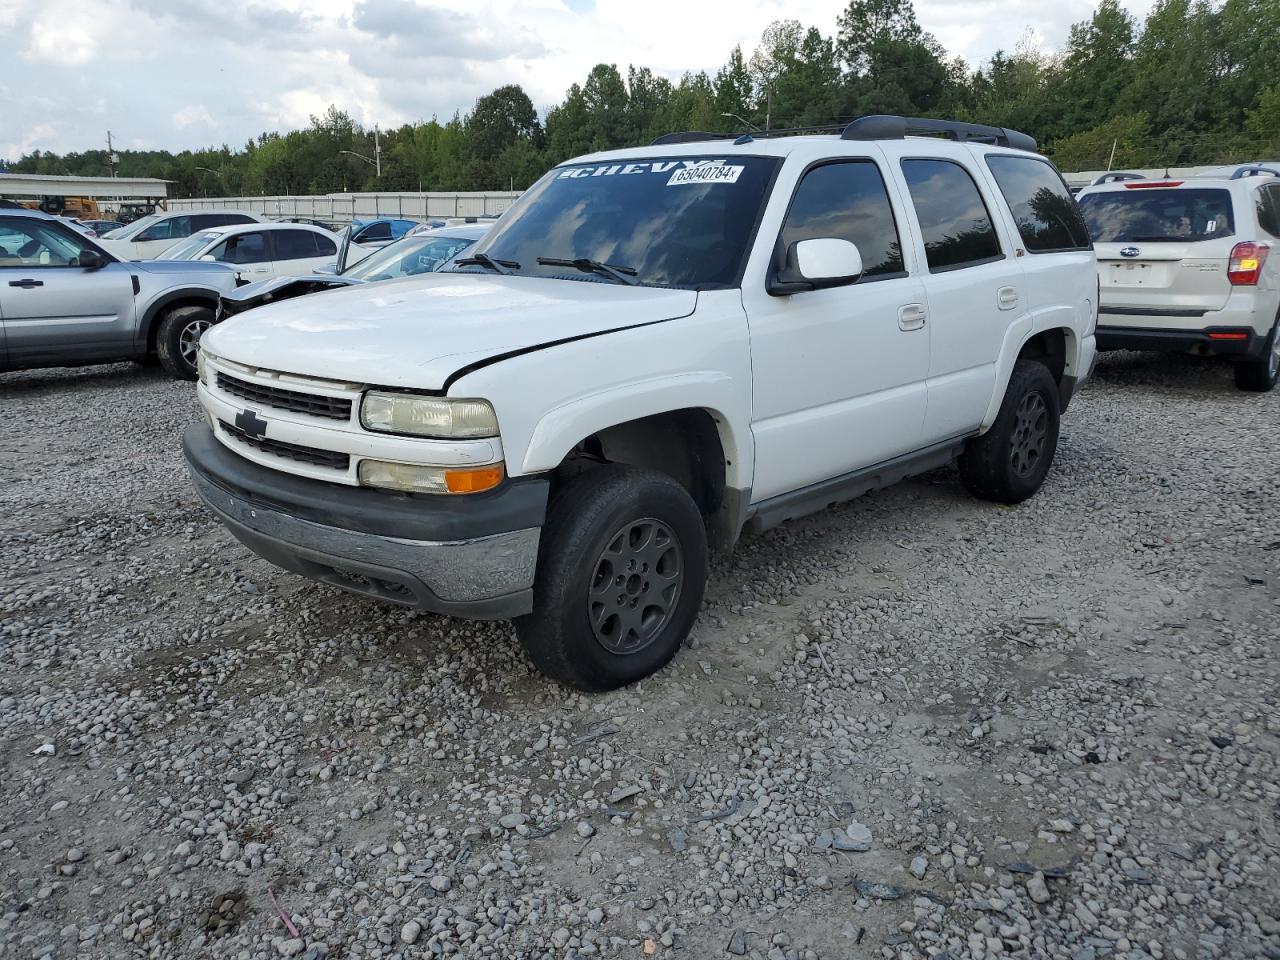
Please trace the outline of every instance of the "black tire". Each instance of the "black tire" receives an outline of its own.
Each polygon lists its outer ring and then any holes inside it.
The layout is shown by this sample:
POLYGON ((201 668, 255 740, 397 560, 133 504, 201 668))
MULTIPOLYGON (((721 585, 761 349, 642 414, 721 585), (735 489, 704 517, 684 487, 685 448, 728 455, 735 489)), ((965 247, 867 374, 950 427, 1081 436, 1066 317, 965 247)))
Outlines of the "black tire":
POLYGON ((1239 361, 1234 366, 1234 376, 1236 385, 1239 389, 1252 392, 1269 392, 1275 387, 1280 374, 1280 317, 1278 317, 1264 345, 1262 356, 1258 360, 1239 361))
POLYGON ((673 657, 695 623, 705 588, 707 561, 706 533, 699 510, 685 489, 666 475, 635 467, 611 465, 593 469, 566 484, 553 499, 543 531, 532 613, 516 620, 516 632, 530 660, 548 676, 577 689, 596 693, 630 684, 660 669, 673 657), (662 587, 658 574, 673 575, 673 582, 662 587), (652 539, 644 540, 646 524, 652 539))
POLYGON ((156 353, 163 368, 172 376, 178 379, 193 381, 197 379, 196 357, 193 344, 206 329, 214 324, 215 317, 214 312, 210 307, 198 305, 176 307, 168 311, 160 322, 156 339, 156 353))
POLYGON ((959 463, 961 479, 970 493, 981 499, 1010 504, 1020 503, 1034 494, 1040 487, 1052 463, 1059 434, 1060 408, 1058 387, 1048 369, 1037 360, 1019 359, 1015 364, 1000 410, 991 429, 981 436, 967 441, 959 463))

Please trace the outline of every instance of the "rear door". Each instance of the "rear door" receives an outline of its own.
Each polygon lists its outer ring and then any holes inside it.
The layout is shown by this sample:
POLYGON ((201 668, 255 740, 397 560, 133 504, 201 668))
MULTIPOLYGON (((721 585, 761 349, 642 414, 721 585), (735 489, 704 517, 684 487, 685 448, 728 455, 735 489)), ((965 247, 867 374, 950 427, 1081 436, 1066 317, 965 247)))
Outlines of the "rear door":
POLYGON ((317 268, 333 263, 336 259, 337 247, 334 240, 315 231, 304 229, 280 229, 269 232, 273 250, 272 254, 273 270, 276 275, 304 276, 314 273, 317 268))
POLYGON ((0 319, 11 366, 18 367, 60 362, 79 362, 128 356, 132 352, 135 325, 133 281, 127 265, 114 261, 94 271, 78 266, 79 254, 91 248, 84 237, 48 221, 22 218, 6 218, 0 222, 0 319))
POLYGON ((1135 319, 1167 317, 1171 320, 1196 320, 1225 306, 1232 290, 1226 274, 1231 250, 1238 238, 1231 191, 1225 187, 1161 182, 1130 181, 1119 188, 1084 194, 1078 199, 1094 241, 1101 287, 1100 324, 1104 326, 1129 326, 1135 319))
POLYGON ((986 178, 975 170, 973 153, 957 151, 954 156, 911 156, 919 147, 906 143, 894 147, 901 155, 900 166, 910 197, 918 255, 925 264, 924 282, 931 335, 928 380, 928 408, 922 436, 926 444, 969 434, 981 425, 995 390, 998 360, 1009 328, 1028 315, 1030 302, 1021 267, 1013 255, 1014 240, 1004 234, 1004 221, 991 217, 997 203, 986 178))

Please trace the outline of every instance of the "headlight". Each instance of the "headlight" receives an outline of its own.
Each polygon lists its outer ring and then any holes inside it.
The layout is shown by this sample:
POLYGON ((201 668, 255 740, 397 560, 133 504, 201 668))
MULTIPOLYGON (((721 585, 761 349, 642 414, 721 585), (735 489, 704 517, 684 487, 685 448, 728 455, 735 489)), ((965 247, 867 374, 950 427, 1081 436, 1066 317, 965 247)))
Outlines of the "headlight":
POLYGON ((200 382, 207 387, 209 384, 206 365, 206 351, 203 349, 198 349, 197 354, 197 366, 198 378, 200 382))
POLYGON ((504 465, 500 463, 477 468, 451 468, 417 465, 366 459, 358 464, 358 478, 361 485, 414 493, 443 494, 461 494, 482 492, 494 488, 503 481, 504 465))
POLYGON ((370 391, 364 395, 360 410, 362 425, 367 429, 375 431, 447 439, 469 439, 498 436, 498 425, 494 409, 488 402, 481 400, 460 400, 396 393, 370 391))

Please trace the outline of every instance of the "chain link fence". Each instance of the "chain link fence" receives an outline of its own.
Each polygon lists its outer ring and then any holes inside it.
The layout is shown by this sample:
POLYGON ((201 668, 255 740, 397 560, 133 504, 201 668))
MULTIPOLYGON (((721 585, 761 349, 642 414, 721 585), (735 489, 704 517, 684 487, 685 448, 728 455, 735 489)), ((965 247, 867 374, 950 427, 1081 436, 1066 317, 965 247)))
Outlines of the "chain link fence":
POLYGON ((335 223, 347 223, 355 219, 372 219, 390 217, 418 220, 455 217, 496 216, 511 206, 521 193, 515 192, 350 193, 307 196, 220 197, 170 199, 166 206, 171 211, 210 209, 235 209, 262 214, 268 217, 300 217, 335 223))

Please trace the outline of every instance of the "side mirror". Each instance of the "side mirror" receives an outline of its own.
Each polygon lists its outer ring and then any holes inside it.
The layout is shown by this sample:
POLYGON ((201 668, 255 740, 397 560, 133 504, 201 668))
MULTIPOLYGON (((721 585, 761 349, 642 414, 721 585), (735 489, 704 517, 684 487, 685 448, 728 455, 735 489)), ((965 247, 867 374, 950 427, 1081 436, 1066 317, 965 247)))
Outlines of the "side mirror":
POLYGON ((81 252, 77 259, 78 265, 83 268, 90 271, 101 269, 107 265, 110 261, 105 255, 98 251, 93 249, 86 249, 81 252))
POLYGON ((770 284, 768 292, 774 295, 782 295, 843 285, 855 282, 863 272, 862 258, 855 244, 847 240, 835 238, 819 238, 794 242, 787 248, 785 265, 770 284))
POLYGON ((204 254, 199 259, 200 261, 209 262, 217 262, 217 258, 211 254, 204 254))

